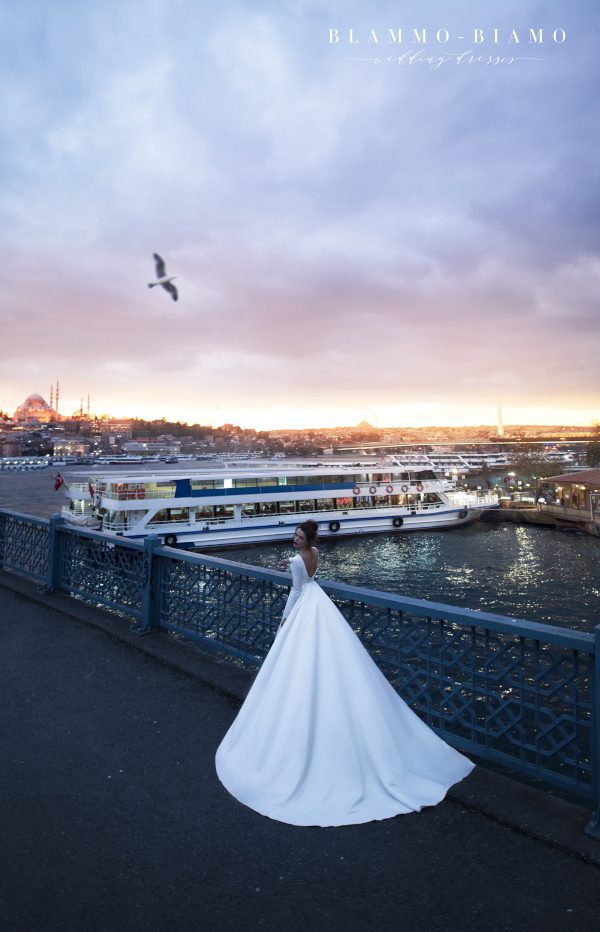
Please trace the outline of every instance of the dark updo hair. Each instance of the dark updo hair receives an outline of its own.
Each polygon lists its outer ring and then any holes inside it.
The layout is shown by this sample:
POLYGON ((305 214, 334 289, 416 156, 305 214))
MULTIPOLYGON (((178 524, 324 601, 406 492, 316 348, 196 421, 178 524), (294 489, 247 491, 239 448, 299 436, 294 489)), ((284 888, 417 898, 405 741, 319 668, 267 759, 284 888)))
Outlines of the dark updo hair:
POLYGON ((302 531, 306 538, 308 546, 313 546, 317 539, 318 533, 318 524, 313 520, 307 520, 298 525, 298 529, 302 531))

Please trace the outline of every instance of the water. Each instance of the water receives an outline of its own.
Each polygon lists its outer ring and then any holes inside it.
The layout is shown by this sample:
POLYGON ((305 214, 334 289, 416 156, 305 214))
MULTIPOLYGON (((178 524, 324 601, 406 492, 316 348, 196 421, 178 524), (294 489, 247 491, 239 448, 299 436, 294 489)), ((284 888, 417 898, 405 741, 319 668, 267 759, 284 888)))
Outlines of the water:
MULTIPOLYGON (((493 524, 477 523, 458 530, 441 532, 432 531, 321 541, 319 576, 340 582, 452 605, 588 631, 600 622, 600 539, 581 533, 564 533, 548 528, 507 523, 493 524)), ((22 512, 46 517, 60 509, 65 500, 64 495, 53 491, 53 474, 57 471, 53 468, 29 473, 0 473, 0 505, 22 512)), ((274 569, 280 558, 293 552, 290 543, 224 550, 224 558, 274 569)), ((60 469, 67 480, 86 467, 60 469)))
MULTIPOLYGON (((461 530, 441 532, 434 531, 321 541, 319 576, 352 585, 533 621, 590 631, 600 622, 600 540, 581 533, 566 534, 547 528, 506 523, 494 524, 479 522, 461 530)), ((293 549, 287 543, 223 550, 224 558, 271 568, 293 549)))

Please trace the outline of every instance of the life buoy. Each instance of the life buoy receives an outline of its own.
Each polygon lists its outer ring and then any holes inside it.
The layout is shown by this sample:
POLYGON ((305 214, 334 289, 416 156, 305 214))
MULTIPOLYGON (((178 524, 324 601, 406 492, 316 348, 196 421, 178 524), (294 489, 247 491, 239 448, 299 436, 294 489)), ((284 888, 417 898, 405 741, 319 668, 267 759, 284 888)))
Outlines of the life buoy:
POLYGON ((377 486, 376 485, 372 485, 369 487, 369 491, 372 495, 376 494, 377 490, 377 486))
POLYGON ((175 547, 177 543, 177 536, 174 534, 167 534, 164 539, 164 545, 171 547, 175 547))
POLYGON ((460 519, 464 519, 466 518, 468 513, 467 510, 463 510, 459 512, 459 517, 460 519))
POLYGON ((331 521, 329 524, 329 530, 334 533, 338 531, 340 528, 340 522, 336 521, 331 521))
POLYGON ((386 487, 386 491, 389 495, 390 494, 394 492, 394 488, 393 485, 389 484, 386 487))
POLYGON ((352 491, 354 495, 359 495, 361 490, 360 489, 358 486, 354 486, 356 487, 353 487, 352 491))
POLYGON ((417 491, 419 492, 423 491, 423 484, 421 483, 417 483, 416 486, 417 491))
POLYGON ((403 485, 401 486, 401 490, 403 493, 407 493, 409 488, 408 485, 403 485))
POLYGON ((398 516, 394 517, 392 523, 395 528, 400 528, 403 524, 403 518, 398 516))

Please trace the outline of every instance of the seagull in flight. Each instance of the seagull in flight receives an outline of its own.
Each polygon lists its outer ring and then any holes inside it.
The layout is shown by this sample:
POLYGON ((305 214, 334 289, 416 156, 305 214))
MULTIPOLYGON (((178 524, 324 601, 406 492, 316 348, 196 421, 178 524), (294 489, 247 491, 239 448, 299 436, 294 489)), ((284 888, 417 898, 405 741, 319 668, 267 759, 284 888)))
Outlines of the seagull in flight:
POLYGON ((148 284, 149 289, 158 285, 162 286, 171 296, 174 301, 178 301, 178 293, 177 288, 171 283, 176 276, 167 277, 166 270, 166 266, 164 261, 158 253, 153 253, 153 257, 155 262, 155 266, 157 281, 148 284))

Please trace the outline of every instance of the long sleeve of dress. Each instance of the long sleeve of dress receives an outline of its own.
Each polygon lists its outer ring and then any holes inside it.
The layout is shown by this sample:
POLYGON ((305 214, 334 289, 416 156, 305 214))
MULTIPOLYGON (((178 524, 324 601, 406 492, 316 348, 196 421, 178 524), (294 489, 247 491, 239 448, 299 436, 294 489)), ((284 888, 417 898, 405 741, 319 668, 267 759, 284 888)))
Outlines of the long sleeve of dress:
POLYGON ((302 561, 302 558, 297 555, 290 559, 290 567, 292 578, 292 587, 289 593, 283 613, 282 622, 287 619, 300 596, 302 589, 302 568, 298 561, 302 561))

